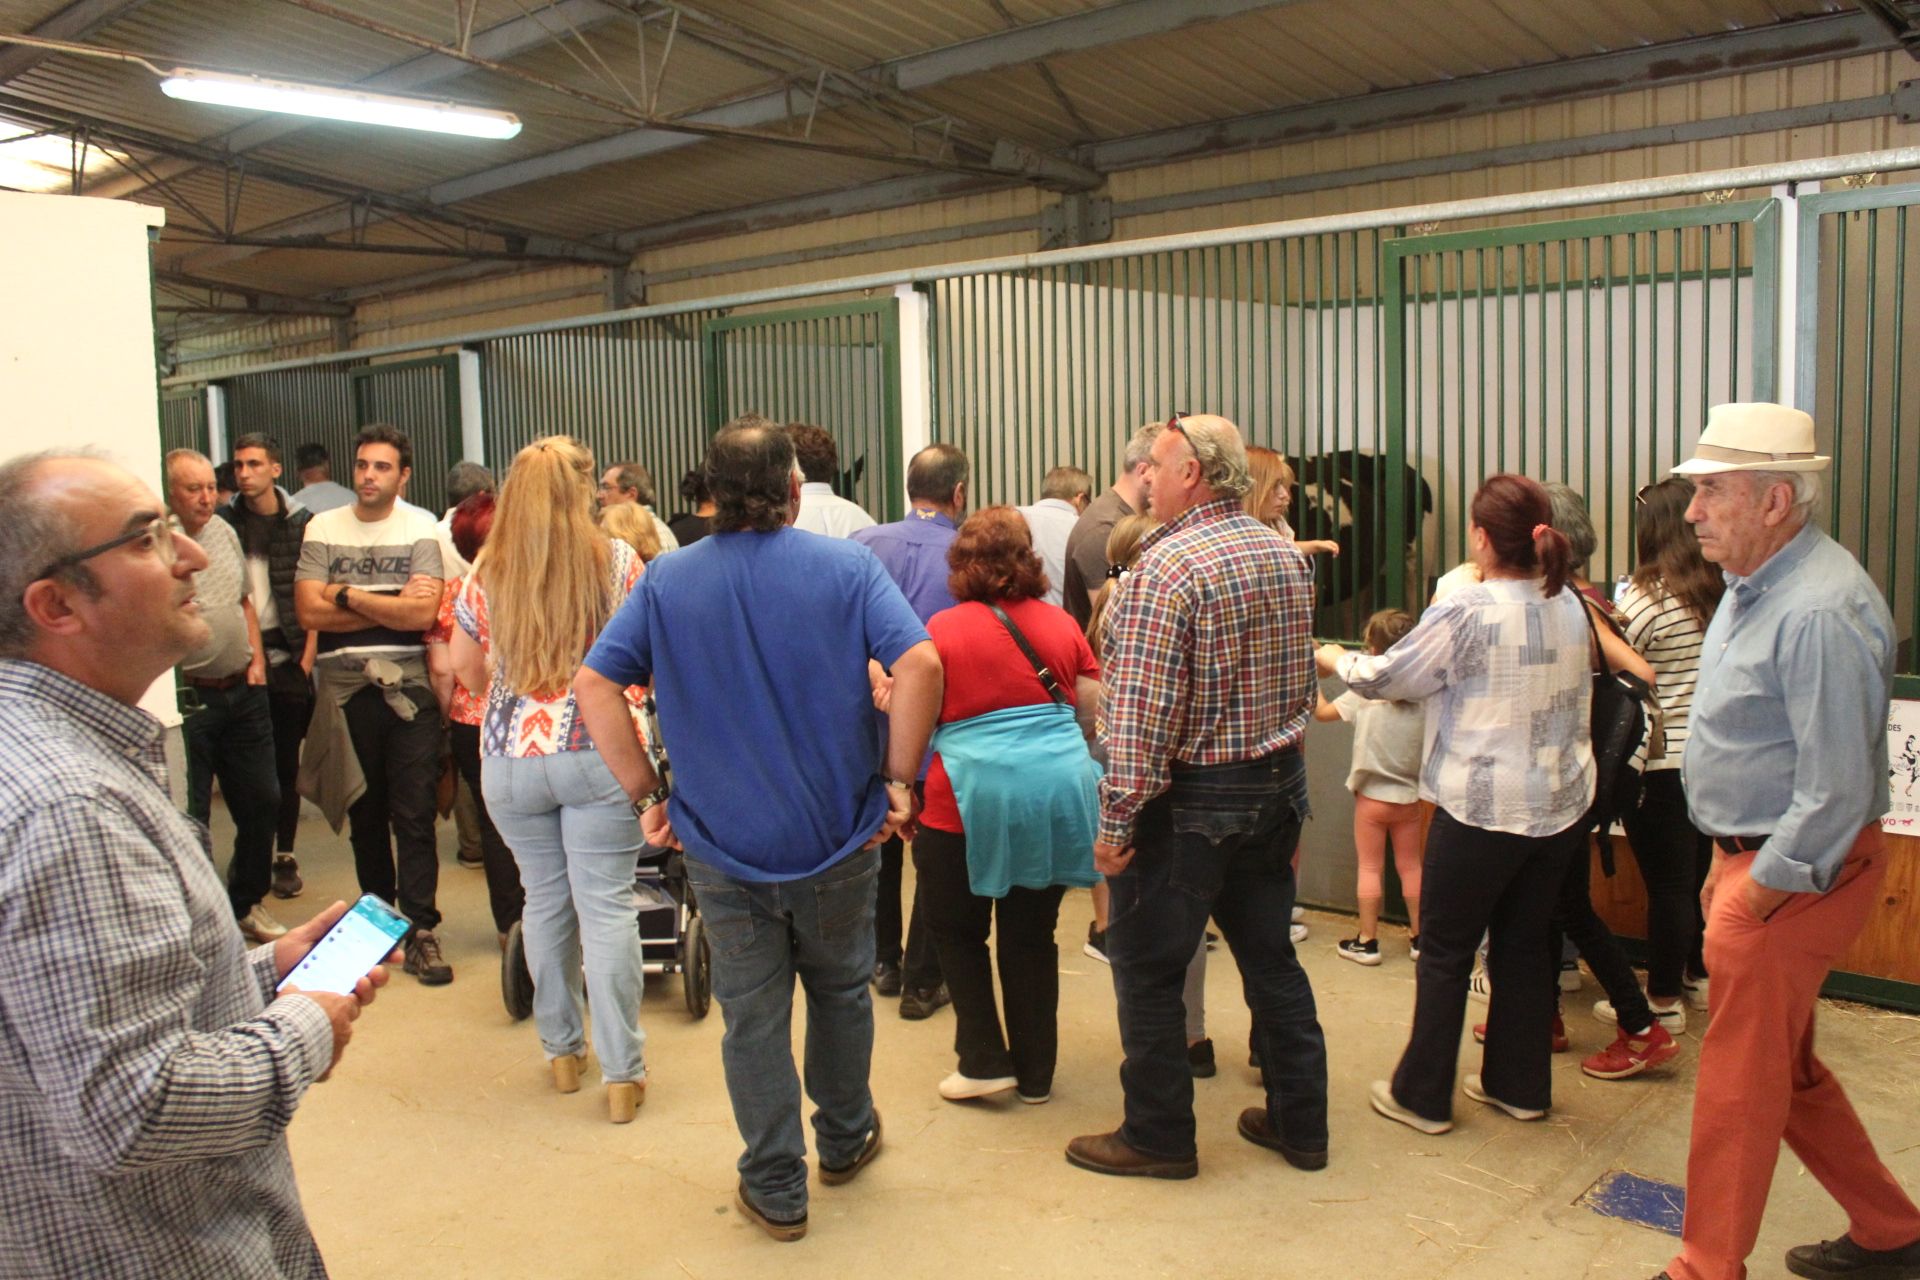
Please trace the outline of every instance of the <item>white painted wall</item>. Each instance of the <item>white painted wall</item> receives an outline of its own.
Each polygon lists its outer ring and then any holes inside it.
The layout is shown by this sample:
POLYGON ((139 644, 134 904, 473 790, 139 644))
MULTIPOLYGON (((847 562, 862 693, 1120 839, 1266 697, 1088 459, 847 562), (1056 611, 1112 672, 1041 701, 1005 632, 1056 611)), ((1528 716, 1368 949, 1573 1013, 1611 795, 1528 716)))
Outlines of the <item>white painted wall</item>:
MULTIPOLYGON (((163 225, 164 211, 123 201, 0 192, 0 265, 0 402, 5 415, 0 431, 0 459, 47 447, 93 446, 108 451, 121 465, 159 488, 160 448, 148 228, 163 225)), ((180 723, 170 673, 151 689, 141 705, 170 726, 180 723)))

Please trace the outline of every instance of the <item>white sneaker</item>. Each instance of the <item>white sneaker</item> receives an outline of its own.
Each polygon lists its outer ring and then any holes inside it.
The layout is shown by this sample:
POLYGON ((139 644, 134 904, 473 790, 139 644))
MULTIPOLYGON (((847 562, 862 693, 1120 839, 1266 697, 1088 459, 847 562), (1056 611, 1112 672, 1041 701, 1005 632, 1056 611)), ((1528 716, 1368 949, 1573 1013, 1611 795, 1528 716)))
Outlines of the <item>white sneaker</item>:
POLYGON ((1559 990, 1564 993, 1579 992, 1583 983, 1578 961, 1562 961, 1558 977, 1559 990))
POLYGON ((967 1077, 956 1071, 940 1082, 937 1089, 941 1097, 950 1101, 961 1101, 981 1098, 1014 1090, 1019 1082, 1012 1076, 984 1079, 967 1077))
POLYGON ((1710 979, 1704 977, 1697 979, 1683 979, 1683 1003, 1698 1013, 1706 1013, 1710 1011, 1709 989, 1710 979))
POLYGON ((1290 927, 1290 941, 1296 945, 1305 941, 1309 935, 1308 925, 1301 923, 1292 923, 1290 927))
POLYGON ((1424 1134, 1435 1136, 1449 1132, 1453 1126, 1452 1122, 1432 1120, 1411 1111, 1399 1104, 1392 1094, 1390 1082, 1376 1079, 1371 1086, 1369 1100, 1372 1107, 1378 1114, 1406 1125, 1424 1134))
POLYGON ((1483 967, 1476 967, 1470 976, 1468 993, 1471 1000, 1481 1003, 1486 1003, 1490 1000, 1491 985, 1489 972, 1483 967))
MULTIPOLYGON (((1684 1001, 1666 1010, 1650 1005, 1657 1025, 1662 1026, 1671 1036, 1678 1037, 1684 1033, 1687 1019, 1684 1001)), ((1607 999, 1594 1003, 1593 1012, 1596 1019, 1603 1022, 1617 1025, 1619 1020, 1615 1007, 1607 999)))
POLYGON ((1296 924, 1301 923, 1305 920, 1306 913, 1304 908, 1299 905, 1294 905, 1291 909, 1291 922, 1296 924))
POLYGON ((277 921, 260 905, 256 905, 247 915, 236 922, 243 936, 256 943, 269 943, 285 935, 288 931, 287 927, 277 921))
POLYGON ((1502 1101, 1487 1093, 1482 1086, 1481 1077, 1477 1072, 1465 1076, 1462 1082, 1463 1090, 1469 1098, 1501 1110, 1517 1120, 1532 1121, 1544 1118, 1547 1113, 1545 1109, 1534 1109, 1515 1106, 1502 1101))

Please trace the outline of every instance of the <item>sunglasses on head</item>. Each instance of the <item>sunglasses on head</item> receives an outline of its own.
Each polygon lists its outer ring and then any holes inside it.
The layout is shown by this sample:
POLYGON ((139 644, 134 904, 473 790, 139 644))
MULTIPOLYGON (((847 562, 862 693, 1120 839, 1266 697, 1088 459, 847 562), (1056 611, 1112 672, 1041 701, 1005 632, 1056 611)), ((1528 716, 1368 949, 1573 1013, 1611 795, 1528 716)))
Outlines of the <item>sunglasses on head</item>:
POLYGON ((1188 440, 1190 447, 1193 442, 1183 423, 1183 418, 1188 415, 1183 411, 1175 410, 1164 428, 1178 433, 1188 440))

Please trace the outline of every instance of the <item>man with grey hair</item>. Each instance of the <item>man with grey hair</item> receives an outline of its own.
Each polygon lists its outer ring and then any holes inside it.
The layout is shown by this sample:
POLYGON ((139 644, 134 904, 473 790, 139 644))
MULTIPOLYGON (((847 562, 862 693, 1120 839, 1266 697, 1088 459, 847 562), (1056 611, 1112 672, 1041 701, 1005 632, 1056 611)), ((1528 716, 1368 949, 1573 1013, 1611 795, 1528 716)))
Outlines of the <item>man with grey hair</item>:
POLYGON ((645 466, 637 462, 615 462, 603 473, 598 487, 597 500, 602 510, 625 503, 637 503, 652 517, 661 545, 661 553, 679 549, 679 540, 655 511, 656 492, 653 478, 645 466))
POLYGON ((1129 440, 1123 454, 1122 471, 1111 488, 1087 506, 1073 527, 1067 542, 1061 585, 1061 603, 1084 629, 1090 619, 1092 599, 1107 578, 1106 544, 1111 531, 1121 519, 1146 509, 1153 466, 1151 453, 1155 440, 1164 427, 1151 423, 1138 429, 1129 440))
POLYGON ((1887 735, 1894 643, 1891 613, 1870 578, 1849 553, 1809 522, 1819 472, 1830 460, 1816 454, 1813 418, 1796 409, 1760 403, 1715 406, 1692 458, 1674 469, 1696 485, 1687 513, 1706 559, 1723 568, 1729 586, 1705 634, 1682 769, 1690 817, 1714 842, 1714 859, 1702 892, 1714 1016, 1700 1049, 1681 1251, 1663 1274, 1675 1280, 1717 1280, 1741 1276, 1758 1236, 1782 1138, 1848 1214, 1849 1231, 1837 1240, 1791 1248, 1785 1268, 1800 1277, 1920 1278, 1920 1211, 1883 1163, 1837 1079, 1814 1053, 1814 1008, 1827 972, 1858 936, 1880 897, 1888 862, 1879 822, 1889 805, 1887 735))
POLYGON ((1033 505, 1018 508, 1028 524, 1035 552, 1041 557, 1048 583, 1044 598, 1049 603, 1060 606, 1063 602, 1068 543, 1081 515, 1085 512, 1092 498, 1092 481, 1088 473, 1076 467, 1062 465, 1052 468, 1043 479, 1041 500, 1033 505))
POLYGON ((0 740, 0 1113, 0 1270, 6 1276, 325 1276, 326 1269, 300 1206, 285 1131, 307 1089, 337 1065, 358 1014, 386 978, 377 966, 348 995, 275 989, 347 908, 342 902, 249 955, 198 828, 169 801, 162 726, 137 705, 152 683, 211 637, 191 577, 209 566, 201 546, 173 529, 152 490, 119 467, 95 457, 36 453, 0 465, 0 712, 9 730, 0 740))
POLYGON ((1162 525, 1145 538, 1126 591, 1117 596, 1102 664, 1105 684, 1102 733, 1109 755, 1094 860, 1110 884, 1111 916, 1106 941, 1114 976, 1123 1051, 1124 1122, 1116 1132, 1075 1138, 1066 1149, 1070 1164, 1105 1174, 1190 1179, 1198 1170, 1183 994, 1185 974, 1210 918, 1217 922, 1241 970, 1265 1083, 1265 1104, 1241 1112, 1238 1133, 1306 1171, 1325 1167, 1328 1157, 1326 1049, 1312 991, 1288 934, 1296 890, 1290 864, 1308 808, 1301 746, 1318 690, 1309 641, 1314 595, 1309 563, 1293 543, 1245 512, 1242 500, 1251 483, 1244 444, 1235 425, 1223 417, 1175 415, 1152 445, 1151 506, 1162 525))
POLYGON ((198 823, 210 822, 212 784, 216 777, 235 830, 227 874, 228 894, 242 933, 255 942, 269 942, 287 932, 261 905, 269 890, 280 790, 275 771, 273 724, 267 696, 268 665, 259 624, 248 590, 246 561, 238 535, 226 521, 214 518, 216 487, 211 461, 193 449, 174 449, 164 459, 169 505, 182 530, 200 546, 209 563, 193 575, 194 589, 210 638, 180 660, 180 676, 199 704, 183 722, 182 734, 187 760, 187 811, 198 823))

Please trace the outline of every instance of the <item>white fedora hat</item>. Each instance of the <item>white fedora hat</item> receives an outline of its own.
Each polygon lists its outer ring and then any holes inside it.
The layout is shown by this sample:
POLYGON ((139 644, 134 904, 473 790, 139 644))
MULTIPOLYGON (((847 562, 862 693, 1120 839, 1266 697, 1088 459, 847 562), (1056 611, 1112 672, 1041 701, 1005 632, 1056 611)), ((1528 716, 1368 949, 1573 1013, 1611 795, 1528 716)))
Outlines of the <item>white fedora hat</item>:
POLYGON ((1696 475, 1735 471, 1818 471, 1826 469, 1831 458, 1815 454, 1815 424, 1810 414, 1769 402, 1723 404, 1712 407, 1692 458, 1672 468, 1675 475, 1696 475))

